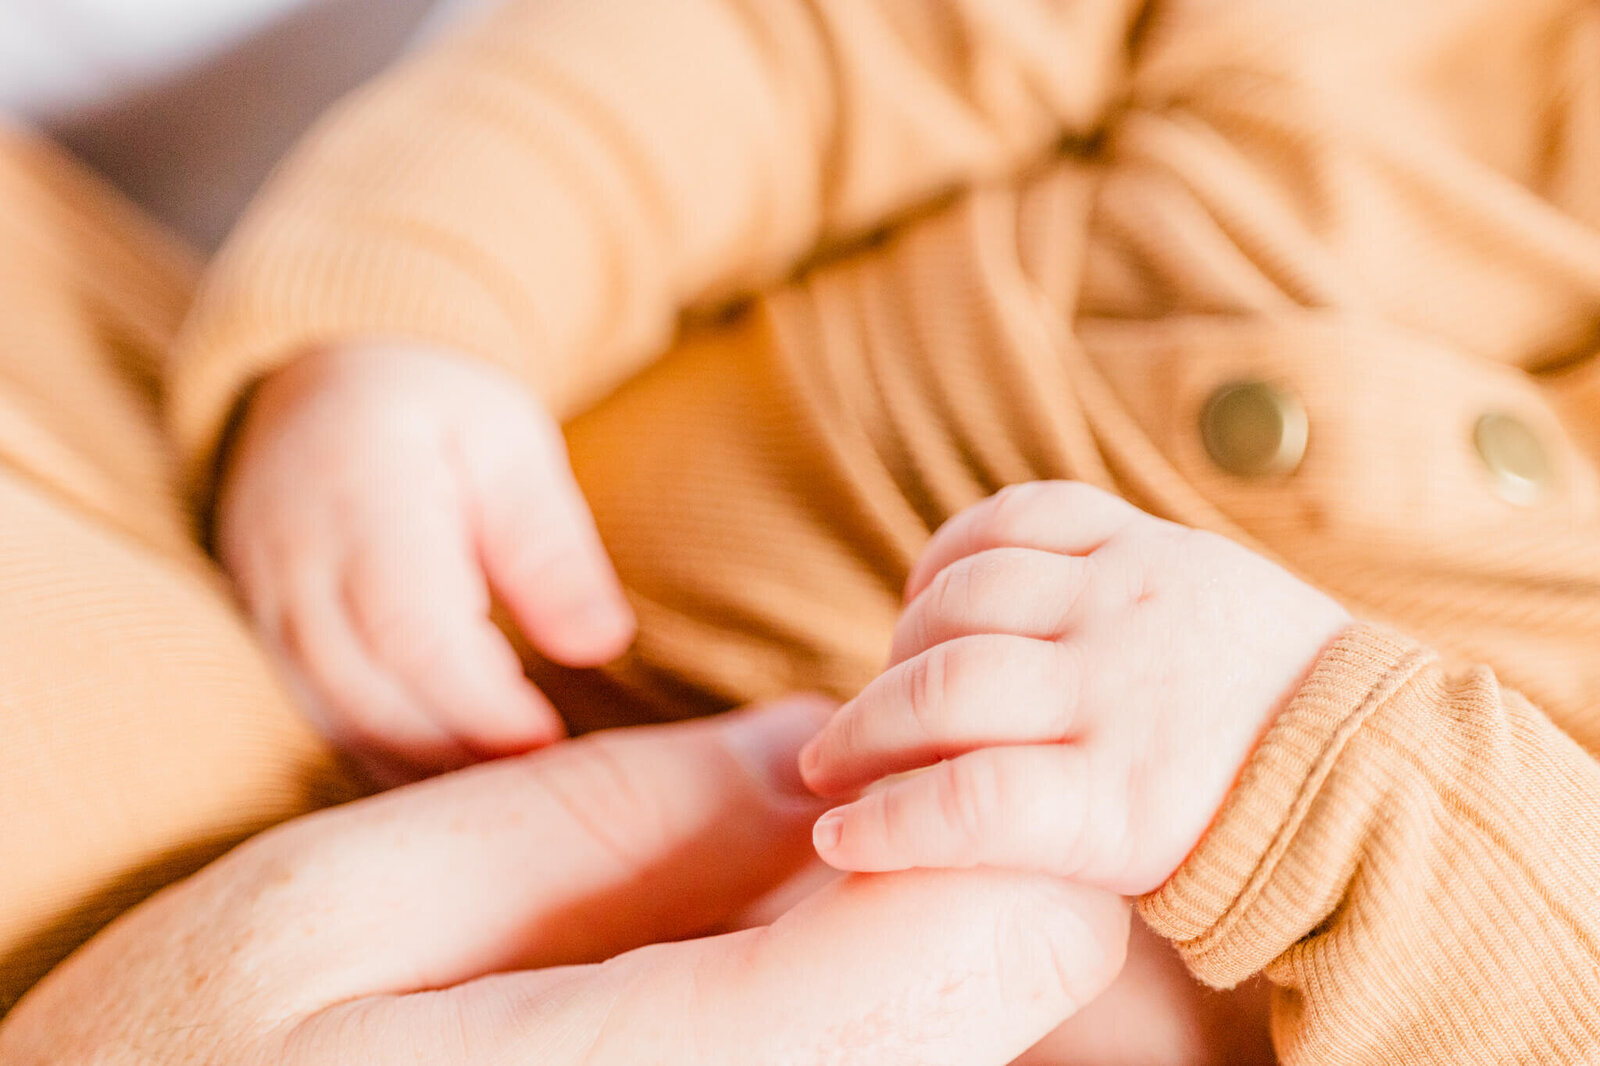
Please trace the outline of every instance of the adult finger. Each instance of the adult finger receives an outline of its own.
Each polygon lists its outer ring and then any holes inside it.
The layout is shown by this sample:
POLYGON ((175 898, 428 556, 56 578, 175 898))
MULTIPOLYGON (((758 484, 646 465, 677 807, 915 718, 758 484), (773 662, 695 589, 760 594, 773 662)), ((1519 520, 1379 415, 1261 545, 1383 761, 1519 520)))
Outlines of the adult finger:
POLYGON ((613 731, 411 786, 274 830, 245 846, 237 862, 255 864, 242 878, 261 888, 251 902, 251 922, 269 933, 254 966, 297 974, 296 1000, 309 1008, 364 996, 445 987, 492 971, 603 958, 639 944, 699 933, 759 896, 811 858, 807 829, 822 806, 804 790, 795 767, 798 750, 834 708, 816 699, 796 699, 761 710, 683 724, 613 731))
POLYGON ((1047 878, 994 871, 918 872, 838 881, 767 927, 692 942, 652 946, 601 966, 494 977, 439 994, 349 1003, 300 1026, 300 1050, 344 1054, 336 1061, 427 1061, 449 1066, 476 1061, 539 1062, 559 1066, 631 1066, 643 1060, 667 1066, 723 1066, 784 1062, 871 1066, 1004 1066, 1112 983, 1123 962, 1128 934, 1128 906, 1116 896, 1047 878))
POLYGON ((521 630, 535 648, 557 661, 573 667, 599 666, 624 652, 636 633, 636 621, 566 457, 565 447, 553 428, 542 438, 534 427, 522 427, 531 438, 511 453, 467 458, 478 499, 478 550, 493 589, 503 598, 521 630))
POLYGON ((895 629, 890 662, 902 662, 945 641, 985 633, 994 633, 1052 641, 1064 633, 1079 598, 1088 587, 1094 568, 1094 561, 1026 548, 996 548, 958 559, 938 573, 904 611, 895 629))
POLYGON ((1013 485, 958 514, 937 531, 910 574, 905 589, 905 600, 911 602, 925 589, 934 576, 960 558, 996 548, 1020 547, 1071 555, 1087 555, 1098 549, 1134 520, 1150 517, 1112 494, 1080 482, 1044 481, 1013 485))
POLYGON ((873 681, 838 712, 802 752, 801 766, 807 785, 820 795, 837 796, 885 776, 913 769, 984 747, 1049 743, 1069 739, 1076 724, 1077 673, 1072 645, 1001 635, 982 634, 949 640, 896 665, 873 681))
MULTIPOLYGON (((668 968, 670 956, 663 954, 662 967, 679 988, 692 979, 694 1020, 724 1062, 776 1061, 979 1066, 1008 1063, 1107 986, 1122 966, 1127 939, 1127 907, 1119 898, 1054 880, 995 871, 920 872, 845 879, 807 901, 771 926, 728 942, 698 975, 668 968)), ((629 1040, 600 1046, 600 1063, 624 1063, 629 1040)), ((660 1008, 638 996, 638 1014, 646 1026, 659 1025, 660 1008)))

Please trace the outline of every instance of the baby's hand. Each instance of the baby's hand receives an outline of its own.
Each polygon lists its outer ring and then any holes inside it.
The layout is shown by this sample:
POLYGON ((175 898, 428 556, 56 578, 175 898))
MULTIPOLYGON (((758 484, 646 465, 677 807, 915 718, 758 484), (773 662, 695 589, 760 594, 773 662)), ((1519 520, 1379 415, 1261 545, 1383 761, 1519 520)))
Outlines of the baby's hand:
POLYGON ((1098 489, 1053 481, 1015 487, 963 513, 939 531, 907 584, 908 606, 896 631, 891 668, 838 713, 801 756, 805 780, 822 795, 843 796, 890 774, 923 771, 888 781, 819 820, 814 838, 822 858, 842 870, 883 871, 919 866, 1001 866, 1050 872, 1128 895, 1149 893, 1168 879, 1198 842, 1257 742, 1324 649, 1351 620, 1339 604, 1232 541, 1156 519, 1098 489))
POLYGON ((598 664, 622 652, 633 636, 634 620, 568 464, 560 430, 514 380, 487 366, 410 346, 346 347, 303 358, 265 381, 249 405, 220 495, 216 530, 218 551, 264 636, 288 664, 321 727, 388 782, 538 747, 563 735, 559 716, 529 682, 510 643, 490 620, 492 588, 534 646, 557 661, 577 666, 598 664))

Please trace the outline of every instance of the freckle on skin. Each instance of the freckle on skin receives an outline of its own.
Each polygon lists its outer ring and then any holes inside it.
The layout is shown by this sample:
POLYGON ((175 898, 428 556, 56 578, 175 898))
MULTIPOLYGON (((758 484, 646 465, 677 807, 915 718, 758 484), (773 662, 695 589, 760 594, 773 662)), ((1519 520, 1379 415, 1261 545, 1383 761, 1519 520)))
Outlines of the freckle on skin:
POLYGON ((875 1048, 884 1046, 885 1038, 894 1032, 894 1027, 884 1008, 878 1008, 853 1022, 833 1028, 829 1034, 832 1046, 843 1049, 875 1048))

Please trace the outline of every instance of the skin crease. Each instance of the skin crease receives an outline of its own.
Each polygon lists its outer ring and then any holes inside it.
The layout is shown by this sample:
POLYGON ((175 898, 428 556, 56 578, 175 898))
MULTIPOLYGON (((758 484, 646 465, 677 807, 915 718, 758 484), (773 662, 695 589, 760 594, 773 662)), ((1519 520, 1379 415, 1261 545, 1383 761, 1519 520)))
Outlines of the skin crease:
POLYGON ((11 1066, 138 1063, 339 1066, 513 1062, 623 1064, 809 1063, 1003 1066, 1106 987, 1123 963, 1129 908, 1114 896, 1047 877, 998 871, 927 871, 836 879, 766 926, 701 939, 637 946, 693 934, 745 906, 807 859, 807 829, 818 809, 793 772, 796 751, 831 709, 815 701, 791 701, 762 712, 598 735, 535 754, 473 768, 290 823, 264 835, 126 915, 39 985, 0 1025, 0 1060, 11 1066))
POLYGON ((571 472, 559 428, 517 382, 487 364, 412 346, 352 345, 306 355, 261 383, 233 443, 216 510, 216 549, 263 638, 287 668, 318 725, 382 784, 400 783, 490 758, 530 751, 563 735, 561 719, 526 678, 510 643, 490 620, 491 595, 498 595, 531 645, 558 662, 578 667, 602 664, 620 654, 632 640, 636 624, 571 472))
POLYGON ((814 836, 822 858, 842 870, 871 871, 983 865, 1051 873, 1133 896, 1153 891, 1169 879, 1199 841, 1261 736, 1350 618, 1338 604, 1268 561, 1222 538, 1154 519, 1114 496, 1081 484, 1046 482, 1017 486, 969 510, 941 528, 911 576, 890 669, 841 710, 801 756, 805 780, 820 794, 839 796, 890 775, 903 774, 819 820, 814 836))

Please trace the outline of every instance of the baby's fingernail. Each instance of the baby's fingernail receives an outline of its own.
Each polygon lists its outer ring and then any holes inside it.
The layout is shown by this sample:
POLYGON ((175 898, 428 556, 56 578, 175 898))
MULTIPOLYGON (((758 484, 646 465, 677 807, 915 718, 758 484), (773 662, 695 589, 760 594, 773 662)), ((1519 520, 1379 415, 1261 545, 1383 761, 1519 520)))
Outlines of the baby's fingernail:
POLYGON ((818 853, 827 853, 835 850, 839 846, 842 836, 844 817, 843 813, 836 809, 825 814, 815 823, 813 834, 813 844, 818 853))
POLYGON ((806 696, 791 698, 729 715, 724 726, 724 738, 730 750, 768 787, 781 794, 811 797, 800 775, 799 753, 803 745, 815 735, 836 708, 836 704, 824 698, 806 696))

